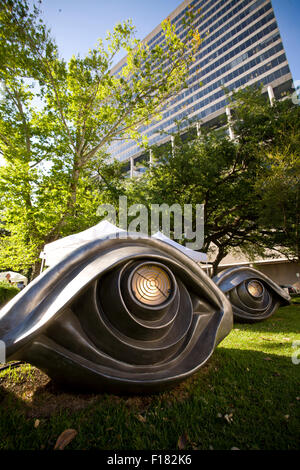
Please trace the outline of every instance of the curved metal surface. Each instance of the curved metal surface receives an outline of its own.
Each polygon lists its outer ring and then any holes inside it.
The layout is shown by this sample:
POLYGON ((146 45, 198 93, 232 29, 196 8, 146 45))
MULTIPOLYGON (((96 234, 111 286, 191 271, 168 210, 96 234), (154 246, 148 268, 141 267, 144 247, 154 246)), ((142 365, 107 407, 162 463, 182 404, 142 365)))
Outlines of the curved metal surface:
POLYGON ((0 339, 6 342, 7 360, 20 359, 34 364, 60 383, 82 390, 140 393, 162 390, 184 379, 199 369, 210 357, 218 343, 231 331, 233 319, 231 305, 227 298, 198 265, 175 248, 152 238, 127 234, 127 238, 121 237, 108 237, 91 242, 79 248, 53 267, 48 269, 6 305, 0 313, 0 339), (145 273, 150 266, 155 267, 156 276, 162 275, 161 283, 151 274, 143 281, 150 293, 156 288, 171 290, 165 300, 156 294, 154 305, 142 301, 134 295, 132 279, 138 266, 146 267, 141 273, 145 273))
POLYGON ((241 322, 256 322, 264 320, 268 318, 281 306, 290 304, 290 296, 266 275, 251 267, 234 267, 220 272, 213 280, 216 284, 228 297, 232 305, 234 319, 241 322))

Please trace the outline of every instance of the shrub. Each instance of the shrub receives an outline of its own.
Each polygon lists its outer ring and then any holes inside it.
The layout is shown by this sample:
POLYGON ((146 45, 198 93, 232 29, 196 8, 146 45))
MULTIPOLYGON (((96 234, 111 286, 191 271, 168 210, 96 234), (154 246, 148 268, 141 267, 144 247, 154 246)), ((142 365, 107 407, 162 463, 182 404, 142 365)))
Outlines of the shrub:
POLYGON ((0 307, 2 306, 12 298, 19 292, 19 289, 17 287, 13 286, 7 282, 5 281, 0 281, 0 307))

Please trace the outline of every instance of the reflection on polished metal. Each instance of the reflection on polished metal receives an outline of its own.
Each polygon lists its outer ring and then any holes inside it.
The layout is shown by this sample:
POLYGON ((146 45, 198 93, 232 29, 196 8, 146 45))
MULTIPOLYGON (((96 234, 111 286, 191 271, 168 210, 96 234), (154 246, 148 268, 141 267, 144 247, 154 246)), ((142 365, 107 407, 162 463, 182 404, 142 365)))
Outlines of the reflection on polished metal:
POLYGON ((290 297, 287 293, 268 277, 262 273, 250 267, 235 267, 223 271, 212 279, 216 284, 227 296, 231 302, 233 309, 234 319, 238 321, 251 322, 255 322, 264 320, 270 317, 277 310, 279 306, 288 305, 290 302, 290 297))
POLYGON ((175 248, 159 240, 143 236, 137 238, 127 233, 127 238, 106 237, 86 244, 74 251, 58 264, 46 270, 0 311, 0 339, 6 343, 7 360, 21 359, 37 366, 55 380, 76 390, 145 393, 163 390, 179 382, 198 370, 210 357, 218 343, 231 331, 233 318, 230 302, 222 292, 196 263, 175 248))
POLYGON ((165 269, 163 269, 157 265, 153 264, 143 264, 138 266, 132 274, 131 285, 132 291, 135 297, 142 303, 152 305, 159 305, 165 302, 170 297, 171 287, 171 281, 165 269))
POLYGON ((262 284, 259 281, 255 280, 251 280, 253 281, 249 281, 246 286, 249 293, 249 294, 255 298, 261 298, 264 292, 264 288, 262 284))

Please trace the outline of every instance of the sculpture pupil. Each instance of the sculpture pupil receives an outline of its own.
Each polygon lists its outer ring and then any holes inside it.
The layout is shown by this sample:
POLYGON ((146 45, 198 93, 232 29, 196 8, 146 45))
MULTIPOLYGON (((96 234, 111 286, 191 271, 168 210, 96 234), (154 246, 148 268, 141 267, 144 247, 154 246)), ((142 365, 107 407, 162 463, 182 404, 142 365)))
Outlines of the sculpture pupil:
POLYGON ((263 286, 260 282, 256 281, 250 281, 247 285, 247 289, 250 295, 256 298, 261 297, 264 289, 263 286))
POLYGON ((152 305, 158 305, 162 304, 168 300, 171 294, 172 288, 171 290, 172 285, 171 280, 167 272, 158 266, 153 264, 145 264, 139 266, 133 274, 131 282, 131 289, 136 299, 143 304, 152 305))

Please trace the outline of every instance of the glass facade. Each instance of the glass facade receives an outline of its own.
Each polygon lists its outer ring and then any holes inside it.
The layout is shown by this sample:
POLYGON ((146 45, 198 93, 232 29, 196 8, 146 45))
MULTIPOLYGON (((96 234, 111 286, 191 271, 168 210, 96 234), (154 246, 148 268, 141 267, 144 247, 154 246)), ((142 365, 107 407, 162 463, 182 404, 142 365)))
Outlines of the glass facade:
MULTIPOLYGON (((276 89, 281 92, 290 90, 292 79, 282 42, 270 0, 194 0, 183 2, 169 17, 176 27, 176 31, 182 38, 185 33, 181 21, 187 9, 191 6, 201 10, 194 20, 194 28, 199 30, 200 36, 204 38, 199 51, 195 57, 195 61, 189 71, 188 88, 179 93, 162 111, 162 120, 140 128, 141 134, 147 136, 149 145, 158 144, 167 140, 162 132, 171 133, 177 128, 176 121, 186 118, 190 119, 201 124, 224 114, 227 103, 224 88, 232 90, 259 82, 265 86, 272 85, 276 94, 276 89)), ((112 144, 109 149, 112 157, 122 161, 137 157, 143 152, 136 142, 123 140, 112 144)), ((157 29, 146 38, 150 49, 163 41, 162 31, 157 29)), ((125 64, 123 60, 121 65, 114 67, 113 73, 118 73, 125 64)))

